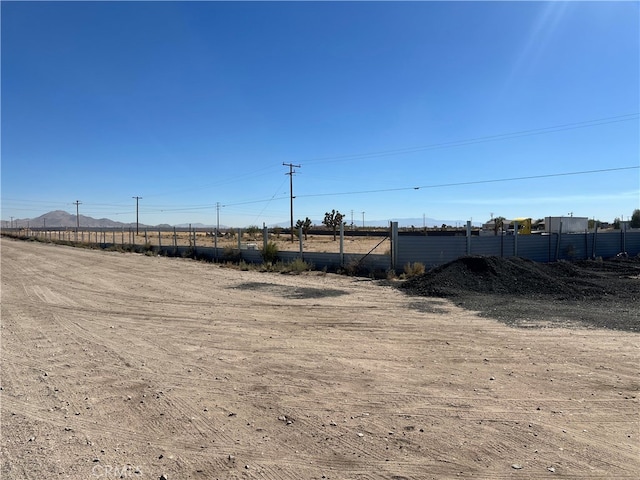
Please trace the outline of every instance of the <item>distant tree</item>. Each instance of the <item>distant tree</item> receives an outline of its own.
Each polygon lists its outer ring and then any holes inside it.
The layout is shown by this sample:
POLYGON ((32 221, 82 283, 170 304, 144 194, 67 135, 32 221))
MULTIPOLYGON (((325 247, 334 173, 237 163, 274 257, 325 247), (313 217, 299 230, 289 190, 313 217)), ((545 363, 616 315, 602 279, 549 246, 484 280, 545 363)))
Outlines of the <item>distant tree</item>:
POLYGON ((255 239, 256 237, 261 231, 260 227, 259 227, 255 225, 250 225, 252 226, 248 226, 245 230, 246 233, 250 239, 255 239))
POLYGON ((595 229, 597 227, 599 228, 601 224, 601 222, 600 220, 590 219, 588 221, 588 229, 591 230, 595 229))
POLYGON ((631 217, 630 224, 629 224, 631 228, 640 228, 640 209, 635 209, 631 217))
POLYGON ((494 235, 498 236, 497 235, 500 230, 501 231, 504 225, 505 217, 500 216, 493 218, 494 224, 494 235))
POLYGON ((337 228, 343 223, 344 215, 337 211, 333 209, 330 213, 326 211, 324 219, 322 223, 328 228, 332 229, 333 233, 333 240, 336 241, 336 236, 337 228))
POLYGON ((307 236, 308 232, 312 225, 312 222, 307 216, 304 221, 300 220, 296 220, 295 228, 297 232, 301 227, 303 232, 304 236, 304 239, 307 240, 307 236))
POLYGON ((621 227, 621 223, 620 219, 616 217, 613 222, 613 228, 617 230, 619 230, 621 227))

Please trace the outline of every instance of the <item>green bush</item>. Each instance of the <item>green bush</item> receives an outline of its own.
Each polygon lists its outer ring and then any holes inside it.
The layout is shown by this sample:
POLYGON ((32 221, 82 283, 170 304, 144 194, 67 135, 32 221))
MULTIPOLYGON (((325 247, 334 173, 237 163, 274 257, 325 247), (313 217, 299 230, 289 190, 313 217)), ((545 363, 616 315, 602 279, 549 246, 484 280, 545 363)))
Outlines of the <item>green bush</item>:
POLYGON ((266 246, 261 253, 262 258, 265 263, 273 263, 277 261, 278 255, 278 250, 276 242, 268 242, 266 246))

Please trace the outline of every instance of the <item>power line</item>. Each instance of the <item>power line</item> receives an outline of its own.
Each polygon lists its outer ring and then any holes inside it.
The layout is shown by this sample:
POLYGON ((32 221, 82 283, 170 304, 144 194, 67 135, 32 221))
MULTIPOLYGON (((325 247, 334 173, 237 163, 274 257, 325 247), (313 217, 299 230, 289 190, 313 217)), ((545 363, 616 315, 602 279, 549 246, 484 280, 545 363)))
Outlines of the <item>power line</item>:
POLYGON ((299 197, 309 197, 332 196, 348 195, 378 193, 435 188, 481 184, 515 181, 566 176, 600 173, 636 169, 640 169, 640 166, 629 166, 622 167, 584 171, 566 172, 562 173, 548 174, 506 178, 481 180, 462 182, 436 184, 408 187, 403 187, 383 189, 359 191, 341 192, 326 193, 299 195, 299 197))
POLYGON ((266 171, 275 169, 275 167, 270 166, 256 169, 252 169, 251 173, 248 173, 231 177, 225 177, 225 179, 216 182, 190 187, 184 189, 167 191, 148 195, 146 197, 156 197, 179 194, 179 193, 192 192, 205 189, 208 189, 215 186, 224 185, 228 185, 244 179, 258 177, 264 177, 266 171))
POLYGON ((432 144, 410 147, 372 152, 324 157, 317 158, 304 161, 305 164, 309 164, 352 159, 363 159, 406 154, 429 150, 449 148, 476 144, 545 134, 590 127, 622 122, 638 119, 639 113, 627 114, 586 121, 562 124, 548 127, 544 127, 492 135, 432 144))
MULTIPOLYGON (((306 198, 351 195, 381 193, 400 191, 440 188, 459 186, 505 182, 529 180, 536 179, 568 176, 572 176, 640 169, 640 166, 634 166, 614 167, 610 168, 536 175, 515 177, 488 179, 471 181, 433 184, 382 189, 339 192, 332 192, 297 195, 296 198, 306 198)), ((161 206, 148 206, 144 211, 149 215, 172 212, 176 213, 210 209, 216 208, 218 203, 214 204, 199 205, 169 208, 165 208, 161 206)), ((274 197, 269 198, 240 202, 218 204, 223 207, 237 206, 271 202, 275 200, 284 200, 288 196, 274 197)), ((79 205, 82 202, 77 201, 79 205)))

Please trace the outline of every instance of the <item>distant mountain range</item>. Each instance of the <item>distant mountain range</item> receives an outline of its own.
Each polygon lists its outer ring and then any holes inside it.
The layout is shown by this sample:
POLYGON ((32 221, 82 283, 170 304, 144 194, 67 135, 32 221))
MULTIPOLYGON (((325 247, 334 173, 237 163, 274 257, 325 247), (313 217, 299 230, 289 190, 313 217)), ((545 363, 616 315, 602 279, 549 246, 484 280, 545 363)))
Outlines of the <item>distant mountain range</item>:
MULTIPOLYGON (((76 215, 60 210, 56 210, 44 214, 35 218, 13 220, 13 228, 23 228, 27 227, 36 228, 48 227, 53 228, 75 227, 78 224, 76 215)), ((136 228, 136 222, 127 223, 115 221, 107 218, 96 219, 89 216, 79 215, 79 227, 92 228, 136 228)), ((187 223, 174 226, 182 229, 190 226, 193 228, 213 228, 215 227, 198 223, 190 224, 187 223)), ((163 224, 153 226, 139 223, 139 228, 154 228, 158 227, 165 228, 173 227, 174 225, 163 224)), ((9 226, 9 220, 2 220, 3 225, 9 226)), ((226 226, 219 226, 226 229, 226 226)))
MULTIPOLYGON (((30 227, 34 228, 47 227, 55 228, 66 227, 76 227, 77 223, 76 215, 60 210, 55 210, 34 218, 13 220, 13 226, 19 228, 30 227)), ((422 228, 424 224, 428 227, 439 226, 443 224, 454 226, 464 226, 467 221, 459 220, 441 220, 420 217, 422 218, 395 218, 387 220, 369 220, 364 223, 366 227, 385 227, 389 225, 389 221, 397 221, 400 227, 409 227, 422 228)), ((135 228, 136 222, 125 223, 114 221, 107 218, 96 219, 88 216, 79 215, 79 223, 81 227, 96 228, 135 228)), ((207 225, 200 223, 174 225, 179 228, 208 228, 213 229, 216 225, 207 225)), ((138 228, 152 228, 157 227, 166 228, 174 226, 165 224, 153 226, 140 223, 138 228)), ((277 226, 288 227, 289 221, 269 225, 270 228, 277 226)), ((312 220, 314 225, 322 225, 322 220, 312 220)), ((2 220, 3 226, 9 226, 9 220, 2 220)), ((362 224, 354 220, 353 225, 358 228, 362 224)), ((226 229, 230 227, 221 225, 220 229, 226 229)), ((347 223, 347 229, 351 225, 348 218, 347 223)), ((481 225, 474 222, 474 226, 481 225)))
MULTIPOLYGON (((56 210, 44 214, 38 217, 29 219, 21 219, 13 220, 13 227, 49 227, 53 228, 66 227, 76 227, 77 223, 77 216, 61 210, 56 210)), ((79 223, 81 227, 99 228, 104 227, 110 228, 119 227, 135 227, 136 223, 129 223, 117 222, 107 218, 96 219, 88 216, 79 215, 79 223)), ((144 225, 140 224, 141 228, 144 225)))

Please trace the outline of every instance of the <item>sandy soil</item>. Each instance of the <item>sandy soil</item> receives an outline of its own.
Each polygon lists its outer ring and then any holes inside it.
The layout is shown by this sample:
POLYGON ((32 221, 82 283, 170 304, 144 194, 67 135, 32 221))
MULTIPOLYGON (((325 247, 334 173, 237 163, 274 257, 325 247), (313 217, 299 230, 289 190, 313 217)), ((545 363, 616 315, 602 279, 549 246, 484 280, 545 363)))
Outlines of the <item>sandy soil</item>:
POLYGON ((2 239, 1 420, 1 479, 73 478, 208 479, 323 479, 532 478, 637 478, 640 466, 638 334, 601 329, 515 328, 462 309, 445 299, 408 296, 393 287, 362 279, 318 274, 294 276, 233 270, 189 260, 108 252, 2 239))

